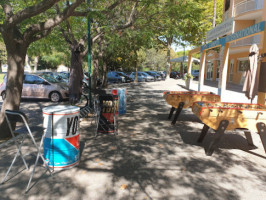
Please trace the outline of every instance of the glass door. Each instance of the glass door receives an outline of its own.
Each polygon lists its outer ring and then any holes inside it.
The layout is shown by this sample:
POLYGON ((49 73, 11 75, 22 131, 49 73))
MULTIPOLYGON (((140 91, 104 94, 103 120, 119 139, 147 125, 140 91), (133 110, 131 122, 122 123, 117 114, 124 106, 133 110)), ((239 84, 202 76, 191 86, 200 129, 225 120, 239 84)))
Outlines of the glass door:
POLYGON ((220 65, 220 60, 217 60, 216 74, 216 81, 219 81, 220 65))
POLYGON ((206 76, 206 80, 212 80, 213 72, 213 63, 212 62, 208 62, 207 65, 206 76))
POLYGON ((229 70, 229 74, 228 81, 231 82, 233 81, 233 77, 234 65, 234 60, 231 60, 230 63, 229 70))

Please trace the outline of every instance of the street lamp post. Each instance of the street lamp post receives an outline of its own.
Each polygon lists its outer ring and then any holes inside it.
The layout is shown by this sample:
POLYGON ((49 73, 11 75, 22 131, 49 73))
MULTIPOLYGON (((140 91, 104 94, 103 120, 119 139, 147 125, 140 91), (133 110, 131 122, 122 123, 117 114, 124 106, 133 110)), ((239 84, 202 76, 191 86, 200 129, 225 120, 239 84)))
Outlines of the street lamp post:
MULTIPOLYGON (((88 95, 90 108, 92 108, 92 103, 91 86, 91 28, 90 19, 88 15, 87 19, 88 31, 88 79, 89 77, 88 84, 89 88, 88 89, 88 95)), ((90 0, 87 0, 87 4, 89 8, 89 6, 90 0)))
POLYGON ((3 51, 1 49, 0 51, 0 72, 2 72, 2 61, 3 53, 2 55, 3 51))

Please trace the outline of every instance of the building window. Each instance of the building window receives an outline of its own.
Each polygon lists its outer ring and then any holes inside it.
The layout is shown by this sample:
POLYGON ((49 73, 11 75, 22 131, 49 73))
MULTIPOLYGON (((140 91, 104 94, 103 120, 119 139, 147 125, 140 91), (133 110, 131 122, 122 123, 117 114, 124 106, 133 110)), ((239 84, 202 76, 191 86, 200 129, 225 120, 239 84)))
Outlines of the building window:
POLYGON ((225 3, 225 13, 230 7, 230 0, 226 0, 225 3))
POLYGON ((244 71, 248 70, 249 66, 249 61, 247 60, 239 60, 238 63, 238 71, 241 72, 246 72, 244 71))

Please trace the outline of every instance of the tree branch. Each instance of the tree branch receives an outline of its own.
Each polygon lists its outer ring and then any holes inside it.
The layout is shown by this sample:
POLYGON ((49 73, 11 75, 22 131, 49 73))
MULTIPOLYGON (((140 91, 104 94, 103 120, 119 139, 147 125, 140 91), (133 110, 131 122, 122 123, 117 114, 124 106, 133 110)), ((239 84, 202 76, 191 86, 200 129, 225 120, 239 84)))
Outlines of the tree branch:
POLYGON ((69 17, 80 4, 84 2, 84 0, 77 0, 74 2, 66 8, 64 9, 63 13, 59 14, 58 14, 53 18, 48 19, 47 21, 39 24, 35 24, 31 26, 25 31, 23 35, 25 40, 28 40, 36 34, 37 34, 46 30, 48 30, 58 25, 63 21, 69 17))
POLYGON ((5 19, 7 20, 14 15, 13 14, 13 13, 11 5, 9 3, 3 4, 2 5, 2 1, 1 4, 3 8, 5 15, 5 19))
POLYGON ((72 43, 72 42, 69 38, 67 34, 63 28, 61 27, 60 26, 60 31, 61 31, 64 38, 67 43, 71 45, 72 43))
POLYGON ((48 29, 50 30, 46 30, 40 34, 37 34, 35 35, 31 38, 29 43, 32 43, 43 38, 44 37, 45 37, 51 33, 52 29, 48 29))
POLYGON ((129 17, 128 22, 122 25, 120 25, 114 26, 114 30, 118 30, 125 29, 131 26, 132 26, 132 25, 135 21, 135 16, 136 8, 138 5, 138 0, 136 0, 133 6, 129 17))
POLYGON ((43 12, 44 12, 50 8, 55 4, 61 0, 43 0, 43 1, 36 5, 28 7, 23 10, 19 12, 14 15, 11 16, 8 21, 10 25, 14 25, 18 24, 24 20, 37 15, 43 12))
POLYGON ((119 0, 117 1, 108 7, 106 10, 102 11, 103 14, 107 14, 112 10, 122 3, 126 1, 127 0, 119 0))

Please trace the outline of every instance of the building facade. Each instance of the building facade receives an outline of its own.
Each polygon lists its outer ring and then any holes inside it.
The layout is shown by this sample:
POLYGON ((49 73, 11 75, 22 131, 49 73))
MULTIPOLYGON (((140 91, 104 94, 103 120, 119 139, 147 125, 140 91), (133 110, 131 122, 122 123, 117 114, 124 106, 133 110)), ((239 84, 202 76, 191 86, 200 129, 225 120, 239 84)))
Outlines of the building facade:
MULTIPOLYGON (((257 44, 259 49, 259 53, 265 53, 266 49, 265 35, 266 7, 266 1, 262 0, 224 0, 223 17, 223 22, 211 30, 207 34, 207 44, 202 46, 200 49, 201 55, 201 67, 200 71, 201 73, 199 83, 199 91, 204 80, 209 80, 218 81, 219 83, 218 93, 221 95, 226 86, 226 83, 230 82, 236 84, 243 85, 244 81, 244 74, 249 64, 249 50, 252 44, 257 44)), ((192 53, 198 53, 194 50, 188 55, 192 56, 192 53)), ((259 67, 258 74, 260 71, 260 65, 259 67)), ((260 61, 263 62, 265 58, 260 61)))

